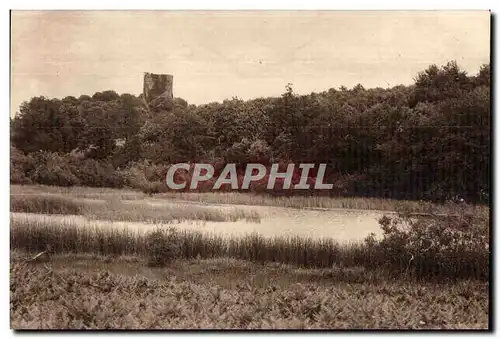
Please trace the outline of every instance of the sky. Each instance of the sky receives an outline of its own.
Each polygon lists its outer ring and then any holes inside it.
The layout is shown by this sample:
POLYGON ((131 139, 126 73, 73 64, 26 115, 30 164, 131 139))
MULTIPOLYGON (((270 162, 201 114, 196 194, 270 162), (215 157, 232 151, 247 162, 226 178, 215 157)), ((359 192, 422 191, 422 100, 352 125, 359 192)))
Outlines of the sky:
POLYGON ((344 85, 349 88, 359 83, 366 87, 390 87, 400 84, 411 84, 417 73, 432 64, 442 65, 451 60, 456 60, 459 65, 471 74, 476 74, 480 66, 490 61, 490 13, 486 11, 254 11, 204 11, 193 12, 171 11, 11 11, 11 117, 18 109, 20 104, 34 96, 62 98, 71 95, 77 97, 105 90, 138 95, 142 92, 144 72, 173 74, 173 95, 196 105, 237 97, 243 99, 272 96, 278 96, 284 92, 287 83, 292 83, 295 92, 301 94, 319 92, 344 85))

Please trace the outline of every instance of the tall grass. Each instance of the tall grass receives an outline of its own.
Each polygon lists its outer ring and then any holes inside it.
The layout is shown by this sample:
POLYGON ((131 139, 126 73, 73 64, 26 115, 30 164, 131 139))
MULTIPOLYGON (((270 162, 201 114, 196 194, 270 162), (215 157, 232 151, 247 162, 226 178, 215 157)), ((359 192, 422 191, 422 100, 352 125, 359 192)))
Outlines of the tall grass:
POLYGON ((333 208, 354 209, 377 210, 394 210, 398 202, 386 199, 372 198, 355 198, 319 196, 275 196, 249 193, 229 192, 211 192, 207 193, 187 192, 169 192, 156 195, 159 198, 174 199, 199 202, 204 203, 227 204, 254 205, 271 206, 297 208, 333 208))
MULTIPOLYGON (((319 239, 279 236, 268 238, 255 234, 232 238, 193 231, 157 228, 151 232, 137 232, 126 228, 120 229, 109 227, 98 226, 89 222, 83 225, 70 222, 57 224, 41 220, 16 220, 11 218, 11 248, 31 252, 44 251, 49 245, 54 253, 86 253, 102 255, 135 255, 149 258, 151 263, 161 265, 173 259, 210 258, 230 257, 259 263, 274 262, 312 268, 323 268, 335 266, 348 267, 363 267, 369 270, 389 272, 399 276, 412 276, 423 279, 449 279, 468 278, 487 279, 489 275, 489 249, 487 245, 489 236, 485 235, 483 225, 474 224, 467 229, 461 221, 454 226, 461 230, 457 233, 443 231, 445 228, 434 219, 427 223, 419 219, 412 225, 408 225, 409 219, 401 217, 391 220, 385 216, 380 222, 385 234, 382 239, 369 238, 364 242, 341 244, 332 239, 319 239)), ((474 221, 465 218, 469 223, 474 221)))
POLYGON ((227 211, 221 211, 201 206, 184 206, 180 204, 173 206, 166 205, 164 206, 152 206, 145 203, 136 204, 122 202, 118 200, 108 200, 105 204, 95 205, 90 205, 85 214, 87 218, 91 219, 117 221, 126 221, 152 223, 171 223, 177 221, 198 220, 216 222, 222 222, 244 220, 251 222, 260 222, 260 217, 256 211, 246 211, 239 209, 234 209, 227 211))
POLYGON ((196 220, 219 222, 245 220, 251 222, 260 222, 260 217, 256 211, 246 211, 239 209, 235 209, 225 212, 201 206, 151 206, 144 202, 139 204, 133 203, 125 203, 116 198, 108 199, 102 203, 98 202, 91 203, 69 198, 52 195, 11 195, 11 211, 28 213, 82 215, 89 219, 98 220, 123 221, 151 223, 171 223, 175 221, 196 220))
POLYGON ((72 199, 63 197, 46 195, 31 195, 27 196, 23 195, 10 195, 10 208, 11 212, 37 213, 40 214, 69 214, 78 215, 83 214, 84 210, 82 205, 72 199))
POLYGON ((148 196, 140 191, 129 189, 118 189, 99 187, 86 187, 80 186, 66 187, 42 185, 10 185, 11 190, 11 194, 18 195, 55 195, 75 198, 94 199, 104 199, 112 197, 116 199, 125 200, 138 200, 143 199, 148 196))
MULTIPOLYGON (((376 210, 385 211, 396 211, 404 206, 414 213, 427 213, 431 210, 443 214, 449 213, 456 207, 451 203, 437 205, 429 202, 415 201, 402 201, 378 198, 350 197, 308 196, 275 196, 260 194, 233 192, 219 192, 215 191, 206 193, 188 192, 171 192, 156 194, 155 198, 198 202, 198 203, 244 205, 273 206, 295 208, 348 209, 376 210)), ((87 187, 63 187, 39 185, 11 185, 11 194, 34 195, 52 195, 75 198, 126 200, 140 200, 148 198, 148 195, 136 190, 126 189, 99 188, 87 187)), ((479 213, 489 214, 489 207, 483 205, 473 206, 479 213)))
POLYGON ((230 257, 243 259, 258 262, 276 262, 292 264, 307 267, 330 267, 335 264, 342 264, 354 266, 362 262, 359 258, 364 252, 361 244, 342 245, 332 240, 317 240, 294 237, 282 237, 266 238, 256 234, 252 234, 237 238, 230 238, 201 232, 184 230, 176 230, 172 228, 158 228, 150 232, 137 232, 127 227, 119 228, 98 226, 90 222, 83 224, 70 222, 55 223, 46 220, 20 219, 11 218, 11 248, 31 252, 44 251, 49 244, 53 253, 89 253, 103 255, 138 255, 147 257, 151 255, 151 239, 155 239, 155 247, 159 244, 163 247, 176 247, 175 256, 179 258, 207 258, 230 257))
MULTIPOLYGON (((454 203, 447 203, 439 205, 421 201, 404 201, 376 198, 344 197, 312 196, 274 196, 258 194, 233 192, 211 192, 207 193, 185 192, 169 192, 156 195, 158 198, 214 204, 248 205, 271 206, 302 209, 307 208, 332 209, 352 209, 390 211, 395 212, 403 208, 412 213, 421 214, 428 214, 432 212, 443 214, 451 213, 456 207, 454 203)), ((467 205, 467 208, 472 209, 484 214, 488 214, 489 210, 488 206, 479 206, 467 205)))

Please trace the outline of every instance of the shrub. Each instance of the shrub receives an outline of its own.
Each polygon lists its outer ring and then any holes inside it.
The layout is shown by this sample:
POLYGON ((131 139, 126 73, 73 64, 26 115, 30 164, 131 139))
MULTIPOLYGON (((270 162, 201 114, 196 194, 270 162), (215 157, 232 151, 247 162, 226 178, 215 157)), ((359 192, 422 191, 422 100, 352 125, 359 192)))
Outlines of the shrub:
POLYGON ((11 166, 10 177, 10 183, 13 184, 24 184, 22 185, 28 184, 32 184, 32 181, 27 177, 23 171, 22 171, 17 167, 15 167, 11 166))
POLYGON ((82 185, 92 187, 123 187, 123 179, 121 175, 114 169, 112 165, 103 161, 97 161, 93 159, 85 159, 80 165, 78 170, 76 174, 81 182, 82 185))
POLYGON ((397 216, 393 217, 383 216, 379 222, 383 231, 383 238, 378 242, 372 235, 365 240, 366 245, 371 248, 378 265, 383 265, 396 272, 416 275, 417 278, 454 278, 473 277, 485 279, 489 276, 489 220, 488 216, 471 207, 464 204, 457 204, 450 214, 445 215, 433 213, 416 215, 411 213, 406 209, 400 209, 397 216))
POLYGON ((166 166, 150 164, 147 160, 143 162, 139 162, 133 163, 123 170, 117 171, 119 176, 123 178, 123 183, 127 186, 132 188, 141 190, 142 192, 150 195, 158 193, 167 192, 168 188, 165 182, 165 174, 167 170, 166 166))
POLYGON ((63 155, 61 156, 55 153, 49 153, 43 152, 35 156, 37 166, 32 176, 32 180, 37 183, 48 185, 67 186, 75 186, 80 184, 78 177, 74 174, 76 171, 63 155))
POLYGON ((166 229, 168 230, 157 229, 146 236, 146 246, 149 259, 148 264, 151 266, 163 266, 165 265, 174 259, 180 256, 179 237, 176 230, 172 228, 166 229))
POLYGON ((27 174, 34 169, 35 165, 32 158, 25 155, 20 151, 14 147, 11 146, 10 151, 10 182, 14 184, 31 184, 32 182, 27 174))

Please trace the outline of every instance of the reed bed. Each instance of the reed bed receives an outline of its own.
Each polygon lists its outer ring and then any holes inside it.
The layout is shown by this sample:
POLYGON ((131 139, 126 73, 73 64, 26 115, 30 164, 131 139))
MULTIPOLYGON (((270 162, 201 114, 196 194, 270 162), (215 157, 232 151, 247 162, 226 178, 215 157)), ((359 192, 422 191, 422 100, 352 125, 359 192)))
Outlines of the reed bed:
POLYGON ((90 199, 102 199, 113 198, 123 200, 140 200, 148 196, 145 193, 135 190, 125 188, 121 189, 98 187, 81 187, 83 186, 66 187, 42 185, 11 185, 11 194, 18 195, 61 195, 66 197, 90 199))
POLYGON ((70 198, 48 195, 10 195, 10 211, 13 212, 36 213, 41 214, 59 214, 80 215, 84 213, 84 205, 70 198))
MULTIPOLYGON (((408 208, 415 213, 427 213, 430 209, 445 214, 453 210, 455 204, 449 203, 437 205, 429 202, 415 201, 402 201, 378 198, 356 197, 303 196, 274 196, 266 194, 261 194, 234 192, 215 192, 202 193, 194 192, 171 192, 155 194, 154 198, 173 200, 178 200, 212 204, 252 205, 297 208, 346 209, 376 210, 385 211, 395 211, 403 206, 408 208)), ((39 185, 11 185, 11 194, 18 195, 54 195, 69 198, 128 200, 142 200, 149 197, 145 193, 130 189, 97 188, 89 187, 63 187, 39 185)), ((489 214, 489 206, 479 205, 474 208, 485 214, 489 214)))
POLYGON ((336 263, 354 266, 361 262, 360 257, 363 253, 362 244, 340 244, 332 240, 317 240, 294 237, 280 237, 266 238, 256 234, 232 238, 195 231, 156 227, 150 232, 141 232, 125 227, 104 227, 91 222, 81 223, 66 221, 56 223, 45 220, 11 218, 11 249, 20 250, 32 253, 46 250, 48 245, 53 253, 59 254, 70 253, 85 253, 103 255, 129 255, 150 256, 152 247, 160 247, 159 250, 175 248, 175 258, 208 258, 229 257, 236 258, 257 262, 277 262, 307 267, 330 267, 336 263))
POLYGON ((370 198, 347 198, 339 197, 335 198, 323 196, 275 196, 260 194, 232 192, 213 192, 207 193, 185 192, 171 192, 167 193, 158 194, 157 197, 167 199, 191 201, 203 203, 226 204, 272 206, 294 208, 330 208, 376 210, 383 210, 394 211, 398 202, 386 199, 370 198))
POLYGON ((260 223, 260 217, 258 213, 254 211, 247 211, 240 209, 233 209, 226 211, 222 211, 201 206, 184 206, 180 204, 173 206, 166 205, 164 206, 152 206, 145 203, 141 203, 137 204, 127 203, 117 200, 108 200, 105 204, 89 206, 85 214, 89 219, 99 220, 122 221, 153 223, 172 223, 178 221, 182 221, 197 220, 211 222, 232 222, 240 220, 244 220, 251 222, 260 223))
POLYGON ((151 223, 171 223, 176 221, 195 220, 218 222, 245 220, 249 222, 260 222, 260 217, 256 211, 245 211, 241 209, 232 209, 228 211, 221 211, 201 206, 152 206, 145 203, 126 203, 116 198, 106 199, 103 203, 95 202, 92 203, 55 195, 11 195, 11 212, 22 212, 27 213, 50 214, 84 215, 87 219, 96 220, 125 221, 151 223))
POLYGON ((438 253, 428 253, 424 256, 419 257, 413 262, 408 260, 407 253, 396 253, 390 243, 381 243, 383 247, 370 242, 348 243, 339 243, 332 239, 316 239, 291 236, 278 236, 269 238, 254 234, 233 238, 195 231, 156 227, 152 230, 139 232, 129 228, 107 227, 89 222, 83 224, 71 222, 56 223, 44 220, 11 219, 11 229, 10 238, 11 250, 20 250, 33 253, 51 248, 51 253, 59 254, 70 253, 79 254, 84 253, 100 255, 123 256, 131 255, 149 258, 152 265, 163 265, 175 259, 209 258, 235 258, 257 263, 279 263, 308 268, 330 268, 334 266, 347 267, 363 267, 369 270, 388 271, 400 276, 406 276, 416 268, 422 273, 418 276, 429 278, 429 272, 436 278, 469 278, 488 279, 488 252, 485 248, 465 253, 446 252, 445 264, 442 271, 436 270, 436 262, 443 262, 438 253))
MULTIPOLYGON (((212 204, 247 205, 272 206, 289 208, 306 209, 316 208, 321 209, 338 209, 371 210, 394 212, 403 208, 413 213, 422 214, 426 214, 431 211, 434 213, 449 214, 456 208, 456 204, 452 203, 447 203, 439 205, 421 201, 405 201, 376 198, 346 197, 310 196, 275 196, 259 194, 232 192, 213 192, 207 193, 185 192, 170 192, 156 195, 158 198, 212 204)), ((478 212, 486 215, 489 214, 489 207, 481 205, 463 205, 469 209, 473 209, 478 212)))

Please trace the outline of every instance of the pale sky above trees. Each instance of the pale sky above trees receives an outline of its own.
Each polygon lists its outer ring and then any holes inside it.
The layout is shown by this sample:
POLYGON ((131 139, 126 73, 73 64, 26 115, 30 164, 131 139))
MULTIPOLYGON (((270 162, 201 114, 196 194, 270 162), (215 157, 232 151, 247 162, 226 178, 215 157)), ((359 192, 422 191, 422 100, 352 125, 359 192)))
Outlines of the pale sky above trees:
POLYGON ((174 96, 186 99, 189 103, 200 104, 222 100, 236 96, 242 99, 279 95, 285 91, 285 85, 291 82, 296 93, 304 94, 345 86, 349 88, 359 83, 366 87, 390 87, 400 84, 410 84, 418 73, 434 63, 440 65, 455 59, 460 67, 472 74, 477 73, 481 64, 489 63, 490 47, 490 15, 489 11, 365 12, 354 11, 294 12, 290 11, 270 12, 230 12, 98 11, 76 12, 72 11, 42 12, 13 11, 11 25, 11 116, 17 111, 21 102, 40 95, 60 98, 70 95, 77 97, 109 89, 122 93, 138 94, 142 92, 143 72, 174 74, 174 96))

